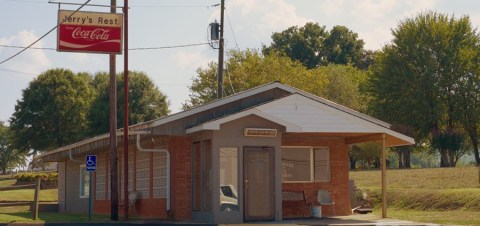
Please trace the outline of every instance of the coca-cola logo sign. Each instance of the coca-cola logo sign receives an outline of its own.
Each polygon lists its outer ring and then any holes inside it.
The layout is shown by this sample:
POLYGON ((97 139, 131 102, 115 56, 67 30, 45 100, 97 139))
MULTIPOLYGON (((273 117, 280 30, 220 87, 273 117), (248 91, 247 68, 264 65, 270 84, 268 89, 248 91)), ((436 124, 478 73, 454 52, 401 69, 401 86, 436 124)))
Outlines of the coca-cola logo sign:
POLYGON ((79 12, 60 10, 58 20, 59 20, 58 31, 58 40, 57 51, 63 51, 86 52, 103 53, 122 53, 122 24, 123 18, 121 14, 93 13, 79 12))
POLYGON ((105 41, 109 39, 109 32, 112 30, 108 29, 97 28, 93 30, 82 30, 82 28, 80 27, 76 27, 78 28, 75 28, 72 34, 72 38, 78 39, 97 40, 103 40, 105 41))

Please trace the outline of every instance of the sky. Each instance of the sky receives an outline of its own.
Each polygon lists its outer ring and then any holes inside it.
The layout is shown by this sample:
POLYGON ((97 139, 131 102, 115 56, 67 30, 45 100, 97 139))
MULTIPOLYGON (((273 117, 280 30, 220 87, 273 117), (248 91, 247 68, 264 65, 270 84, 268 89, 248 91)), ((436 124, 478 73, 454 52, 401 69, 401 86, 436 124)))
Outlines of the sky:
MULTIPOLYGON (((480 28, 480 1, 476 0, 225 0, 225 33, 226 53, 230 49, 260 49, 262 45, 270 45, 272 33, 282 31, 292 26, 302 26, 309 22, 315 22, 329 30, 336 25, 342 25, 357 33, 360 39, 364 40, 366 49, 376 50, 391 42, 392 37, 391 32, 403 20, 414 17, 418 13, 430 10, 456 17, 468 15, 474 28, 480 28)), ((129 50, 129 69, 146 72, 161 91, 167 95, 172 113, 180 111, 181 106, 188 98, 190 86, 198 68, 206 68, 209 62, 218 61, 218 50, 211 48, 208 44, 208 24, 220 18, 219 0, 129 0, 129 48, 158 48, 150 50, 129 50), (182 45, 195 45, 188 47, 162 48, 182 45)), ((56 29, 36 44, 37 49, 29 49, 16 57, 0 65, 0 121, 7 122, 15 110, 15 103, 22 98, 22 90, 27 88, 29 83, 40 74, 51 68, 65 68, 73 71, 94 73, 108 70, 108 55, 102 54, 56 52, 57 33, 56 29)), ((4 46, 27 46, 45 34, 56 26, 58 9, 74 10, 79 6, 51 3, 47 0, 0 0, 0 62, 17 53, 21 49, 4 46)), ((89 6, 82 9, 83 11, 108 12, 110 8, 89 6)), ((117 55, 117 72, 123 71, 123 55, 117 55)), ((83 3, 87 0, 49 0, 59 3, 83 3)), ((109 0, 92 0, 89 4, 104 5, 110 4, 109 0)), ((120 7, 124 1, 116 0, 120 7)))

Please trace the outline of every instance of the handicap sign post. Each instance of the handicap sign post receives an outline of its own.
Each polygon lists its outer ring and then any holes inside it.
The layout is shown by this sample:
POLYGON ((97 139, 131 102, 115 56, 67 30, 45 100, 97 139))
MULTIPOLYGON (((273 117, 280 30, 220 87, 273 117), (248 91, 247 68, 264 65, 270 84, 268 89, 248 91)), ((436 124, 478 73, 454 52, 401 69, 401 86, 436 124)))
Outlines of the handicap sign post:
POLYGON ((92 197, 93 197, 92 191, 93 183, 92 184, 93 179, 92 172, 94 172, 96 169, 96 163, 97 163, 96 159, 96 155, 87 155, 86 158, 86 164, 85 162, 86 167, 86 171, 89 172, 89 204, 88 208, 89 222, 91 219, 91 215, 93 203, 92 197))

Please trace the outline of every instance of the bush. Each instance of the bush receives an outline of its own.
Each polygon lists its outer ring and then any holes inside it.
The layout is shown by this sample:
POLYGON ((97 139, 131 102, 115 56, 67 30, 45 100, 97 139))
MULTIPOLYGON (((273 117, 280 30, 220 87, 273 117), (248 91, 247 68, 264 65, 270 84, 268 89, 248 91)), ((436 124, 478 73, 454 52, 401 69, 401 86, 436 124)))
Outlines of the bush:
POLYGON ((15 175, 15 179, 17 180, 16 184, 31 184, 35 182, 35 177, 40 177, 41 179, 41 188, 45 189, 46 188, 56 188, 58 185, 58 173, 53 172, 51 173, 23 173, 15 175))

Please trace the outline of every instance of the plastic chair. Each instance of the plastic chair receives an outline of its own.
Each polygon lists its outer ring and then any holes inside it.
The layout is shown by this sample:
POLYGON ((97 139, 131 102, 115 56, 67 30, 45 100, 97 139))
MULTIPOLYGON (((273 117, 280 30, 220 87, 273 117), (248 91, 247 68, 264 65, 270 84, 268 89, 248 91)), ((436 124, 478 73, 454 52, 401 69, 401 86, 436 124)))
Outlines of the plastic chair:
POLYGON ((133 209, 133 213, 136 214, 136 210, 135 206, 138 196, 138 192, 134 191, 130 192, 129 191, 128 200, 128 208, 132 208, 133 209))
POLYGON ((333 210, 334 216, 336 216, 335 209, 335 203, 331 198, 328 191, 324 190, 318 190, 317 201, 321 206, 332 206, 333 210))

